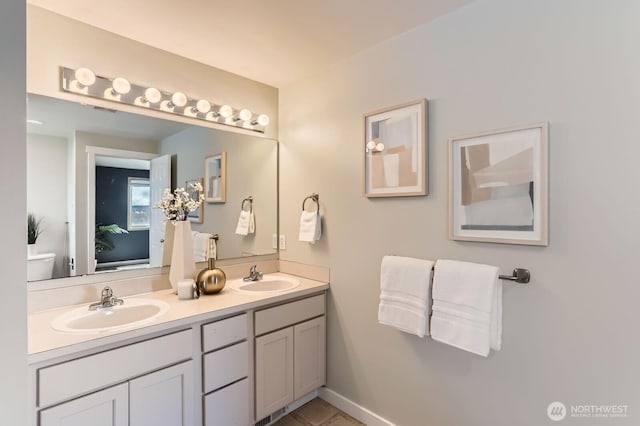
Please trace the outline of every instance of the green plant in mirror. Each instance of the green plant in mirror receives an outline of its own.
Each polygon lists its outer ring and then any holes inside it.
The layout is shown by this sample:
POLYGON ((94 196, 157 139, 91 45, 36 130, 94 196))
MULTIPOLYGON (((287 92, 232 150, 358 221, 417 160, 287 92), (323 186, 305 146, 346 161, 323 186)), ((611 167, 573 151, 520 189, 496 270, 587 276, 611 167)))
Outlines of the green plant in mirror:
POLYGON ((28 244, 35 244, 39 236, 42 232, 42 228, 41 224, 42 222, 42 218, 40 218, 31 213, 28 213, 27 228, 27 234, 28 244))
POLYGON ((128 234, 128 231, 122 228, 116 224, 104 225, 96 224, 95 235, 95 254, 99 253, 106 250, 108 251, 113 250, 115 246, 110 236, 112 234, 128 234))

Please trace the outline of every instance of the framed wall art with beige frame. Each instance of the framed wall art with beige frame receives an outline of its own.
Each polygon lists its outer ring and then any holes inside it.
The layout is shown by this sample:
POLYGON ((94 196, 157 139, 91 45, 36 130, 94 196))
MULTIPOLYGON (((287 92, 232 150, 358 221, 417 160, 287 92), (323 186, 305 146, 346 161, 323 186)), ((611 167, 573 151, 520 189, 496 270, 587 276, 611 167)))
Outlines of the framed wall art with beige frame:
POLYGON ((449 139, 449 239, 456 240, 548 246, 548 123, 533 124, 463 136, 449 139))
POLYGON ((205 199, 207 203, 226 203, 226 152, 222 152, 205 158, 205 185, 204 183, 205 199))
POLYGON ((423 196, 428 194, 427 169, 427 154, 428 150, 427 131, 427 110, 428 104, 426 98, 378 110, 364 114, 364 141, 363 192, 366 197, 384 197, 423 196))

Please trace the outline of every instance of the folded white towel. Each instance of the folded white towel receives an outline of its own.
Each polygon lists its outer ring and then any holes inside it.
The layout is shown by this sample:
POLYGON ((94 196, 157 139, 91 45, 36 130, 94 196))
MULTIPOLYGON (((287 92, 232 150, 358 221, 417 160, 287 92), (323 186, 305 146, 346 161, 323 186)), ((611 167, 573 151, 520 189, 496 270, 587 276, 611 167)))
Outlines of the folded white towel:
POLYGON ((248 233, 250 234, 254 234, 255 232, 255 217, 253 211, 250 212, 249 226, 248 233))
POLYGON ((427 326, 430 313, 430 287, 433 265, 433 261, 395 256, 385 256, 381 262, 380 285, 381 290, 378 314, 378 319, 381 324, 392 326, 409 333, 422 337, 429 334, 427 326))
POLYGON ((245 236, 249 234, 250 224, 250 218, 251 214, 249 211, 241 210, 237 224, 235 233, 239 235, 245 235, 245 236))
POLYGON ((449 260, 439 260, 436 262, 433 286, 433 314, 431 320, 431 335, 433 339, 482 356, 488 356, 490 349, 500 350, 501 346, 502 322, 502 284, 498 277, 498 268, 493 266, 449 260))
POLYGON ((319 241, 322 233, 321 226, 321 217, 319 212, 314 212, 302 211, 300 220, 299 235, 299 241, 312 242, 319 241))
POLYGON ((207 259, 209 243, 209 239, 213 236, 208 233, 202 233, 194 231, 192 232, 193 240, 193 244, 194 258, 195 262, 199 262, 206 261, 207 259))

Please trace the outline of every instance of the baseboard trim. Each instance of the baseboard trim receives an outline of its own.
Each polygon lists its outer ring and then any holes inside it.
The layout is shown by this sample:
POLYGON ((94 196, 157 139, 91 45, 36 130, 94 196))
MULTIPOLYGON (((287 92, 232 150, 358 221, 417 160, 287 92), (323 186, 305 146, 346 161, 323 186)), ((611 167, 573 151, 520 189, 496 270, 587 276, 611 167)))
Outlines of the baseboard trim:
POLYGON ((332 390, 325 387, 318 390, 318 396, 322 399, 344 412, 368 426, 396 426, 395 424, 387 420, 367 409, 361 406, 332 390))

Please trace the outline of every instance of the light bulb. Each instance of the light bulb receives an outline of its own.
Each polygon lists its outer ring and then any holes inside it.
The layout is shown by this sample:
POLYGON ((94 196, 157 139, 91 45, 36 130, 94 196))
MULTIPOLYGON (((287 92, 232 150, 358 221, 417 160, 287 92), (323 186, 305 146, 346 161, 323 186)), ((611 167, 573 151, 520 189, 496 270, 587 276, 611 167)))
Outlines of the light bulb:
POLYGON ((262 126, 266 126, 270 123, 270 119, 268 115, 264 114, 260 114, 257 118, 257 124, 261 125, 262 126))
POLYGON ((184 93, 180 92, 175 92, 171 97, 171 103, 175 106, 180 107, 184 107, 188 101, 187 97, 184 93))
POLYGON ((380 151, 379 152, 383 151, 385 147, 383 143, 379 142, 381 143, 377 143, 376 148, 375 146, 376 151, 380 151))
POLYGON ((85 87, 90 86, 94 84, 96 80, 96 76, 94 72, 87 68, 79 68, 75 70, 74 75, 77 82, 81 87, 85 87))
POLYGON ((222 105, 219 109, 219 111, 220 115, 224 118, 229 118, 233 113, 233 109, 228 105, 222 105))
POLYGON ((193 112, 199 112, 205 114, 210 111, 211 107, 211 105, 209 101, 202 99, 198 101, 197 102, 195 107, 196 111, 193 112))
POLYGON ((112 86, 115 93, 113 94, 121 94, 123 95, 129 93, 131 89, 131 84, 124 78, 120 77, 113 79, 112 86))
POLYGON ((250 110, 246 109, 242 109, 239 113, 239 118, 244 121, 250 121, 252 116, 252 114, 250 110))
POLYGON ((150 87, 145 90, 144 94, 144 98, 150 103, 156 103, 160 101, 162 96, 160 91, 154 87, 150 87))
POLYGON ((375 141, 372 140, 368 142, 366 146, 368 150, 373 151, 375 150, 376 146, 377 145, 375 141))

